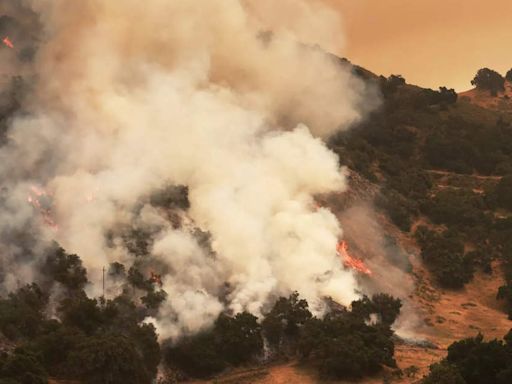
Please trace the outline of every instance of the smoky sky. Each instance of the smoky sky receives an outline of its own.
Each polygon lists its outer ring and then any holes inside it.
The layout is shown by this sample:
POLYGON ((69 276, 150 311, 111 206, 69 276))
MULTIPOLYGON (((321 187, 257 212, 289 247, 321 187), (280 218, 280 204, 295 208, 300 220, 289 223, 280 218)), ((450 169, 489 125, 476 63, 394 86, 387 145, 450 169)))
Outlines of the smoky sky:
POLYGON ((512 67, 512 52, 507 48, 512 38, 512 30, 507 15, 512 14, 512 2, 505 0, 482 1, 478 0, 385 0, 323 0, 336 8, 343 19, 345 31, 345 54, 353 61, 379 74, 401 74, 411 83, 434 88, 444 85, 462 91, 472 88, 470 82, 477 70, 483 67, 490 67, 504 74, 512 67))

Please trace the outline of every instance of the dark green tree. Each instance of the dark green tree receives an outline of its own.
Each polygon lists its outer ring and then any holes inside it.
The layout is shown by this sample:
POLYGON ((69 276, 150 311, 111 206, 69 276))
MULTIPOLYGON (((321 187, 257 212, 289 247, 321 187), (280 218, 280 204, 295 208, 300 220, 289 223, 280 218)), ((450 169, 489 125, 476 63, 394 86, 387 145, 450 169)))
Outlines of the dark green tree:
POLYGON ((449 346, 448 351, 447 362, 456 366, 467 384, 483 384, 496 382, 498 374, 512 365, 512 357, 505 347, 503 342, 495 339, 488 342, 483 341, 483 335, 480 334, 473 338, 469 338, 458 341, 449 346))
POLYGON ((0 300, 0 329, 5 336, 11 339, 16 339, 21 337, 30 338, 37 336, 43 330, 45 323, 45 316, 44 312, 48 303, 48 295, 41 290, 37 284, 31 284, 23 287, 14 292, 9 294, 7 298, 0 300))
POLYGON ((60 283, 70 290, 82 290, 87 282, 88 282, 86 269, 82 266, 82 262, 78 255, 74 254, 67 254, 63 248, 57 247, 56 249, 50 252, 46 259, 46 261, 42 268, 42 270, 46 277, 52 280, 60 283))
POLYGON ((262 326, 265 336, 271 345, 278 346, 284 338, 295 339, 299 336, 299 332, 304 323, 312 317, 312 315, 308 308, 307 300, 299 299, 299 293, 293 292, 288 298, 280 297, 276 302, 270 312, 266 314, 262 322, 262 326))
POLYGON ((394 353, 394 345, 391 339, 392 333, 388 327, 367 325, 359 316, 348 315, 328 316, 322 320, 314 318, 310 320, 305 324, 299 344, 299 350, 303 358, 311 359, 324 375, 339 378, 357 378, 378 372, 384 364, 393 367, 397 365, 393 357, 394 353))
POLYGON ((78 345, 85 341, 86 336, 80 329, 63 326, 59 324, 55 329, 37 338, 29 343, 28 348, 41 357, 41 361, 48 373, 56 377, 60 377, 73 376, 73 372, 70 372, 67 366, 67 359, 70 353, 76 349, 78 345))
POLYGON ((467 384, 462 376, 455 366, 445 362, 431 365, 429 374, 424 380, 423 378, 422 384, 467 384))
POLYGON ((214 327, 214 334, 218 343, 220 352, 228 362, 234 365, 238 365, 247 362, 262 351, 263 347, 263 341, 261 331, 261 326, 259 325, 255 316, 247 312, 237 314, 235 317, 229 317, 225 315, 221 314, 217 320, 214 327))
POLYGON ((449 89, 443 86, 442 85, 439 89, 439 103, 448 105, 457 103, 458 95, 454 89, 449 89))
POLYGON ((163 290, 157 290, 159 291, 148 292, 145 296, 141 297, 141 300, 144 305, 149 309, 158 309, 161 304, 167 299, 167 293, 163 290))
POLYGON ((359 300, 352 302, 351 306, 353 315, 359 316, 364 320, 368 320, 371 314, 377 314, 383 325, 391 326, 399 315, 402 305, 401 300, 393 297, 387 294, 374 294, 371 299, 366 296, 359 300))
POLYGON ((212 331, 205 331, 193 336, 188 336, 181 338, 176 344, 166 348, 165 357, 165 361, 169 366, 177 368, 181 370, 190 377, 206 378, 221 371, 228 365, 223 358, 218 352, 217 343, 212 331))
POLYGON ((88 338, 82 343, 70 354, 69 358, 70 364, 76 376, 87 383, 96 384, 123 384, 127 383, 142 384, 147 384, 151 383, 152 376, 146 369, 143 356, 137 349, 135 345, 128 337, 119 335, 109 334, 111 335, 97 335, 88 338))
POLYGON ((461 288, 473 277, 474 262, 464 255, 464 245, 456 232, 450 231, 446 231, 440 234, 429 231, 423 231, 419 241, 421 248, 421 255, 427 266, 442 286, 449 288, 456 289, 461 288))
POLYGON ((104 319, 102 311, 98 304, 97 300, 88 298, 85 293, 82 292, 81 294, 73 297, 66 298, 60 303, 59 310, 61 320, 66 326, 75 327, 90 335, 94 333, 102 326, 104 319))
POLYGON ((124 265, 118 262, 114 262, 109 265, 108 275, 114 278, 122 278, 126 276, 126 270, 124 265))
POLYGON ((47 373, 38 358, 32 353, 20 349, 16 349, 13 353, 4 356, 0 358, 0 380, 5 380, 5 383, 22 384, 47 384, 48 380, 47 373))
POLYGON ((488 68, 481 68, 470 83, 480 89, 486 90, 490 91, 491 95, 496 96, 499 91, 504 91, 504 84, 505 80, 502 75, 495 71, 488 68))
POLYGON ((153 286, 150 280, 149 279, 145 279, 144 276, 134 264, 128 271, 128 282, 134 287, 142 290, 151 291, 153 290, 153 286))
POLYGON ((509 70, 509 72, 508 70, 505 76, 505 78, 508 82, 512 82, 512 69, 509 70))

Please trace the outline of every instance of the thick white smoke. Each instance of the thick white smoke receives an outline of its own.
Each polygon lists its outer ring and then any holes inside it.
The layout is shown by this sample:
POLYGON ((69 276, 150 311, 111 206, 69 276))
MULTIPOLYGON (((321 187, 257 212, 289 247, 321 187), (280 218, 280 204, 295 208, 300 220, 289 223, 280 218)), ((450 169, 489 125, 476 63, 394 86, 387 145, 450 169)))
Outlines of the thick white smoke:
MULTIPOLYGON (((0 149, 0 172, 12 211, 0 213, 3 225, 24 228, 36 213, 25 201, 30 185, 43 185, 52 196, 52 216, 60 229, 49 228, 40 217, 41 230, 46 238, 54 238, 69 252, 80 254, 92 281, 98 281, 101 268, 112 261, 132 262, 133 256, 121 245, 107 246, 105 233, 115 225, 132 223, 134 208, 150 193, 169 184, 187 185, 191 205, 188 215, 195 225, 211 234, 213 252, 204 249, 185 227, 177 229, 169 223, 165 213, 148 205, 142 208, 137 218, 139 226, 159 227, 150 255, 165 267, 164 288, 169 295, 155 321, 162 338, 193 332, 209 325, 223 309, 248 310, 258 315, 273 297, 297 290, 316 307, 326 295, 346 304, 356 297, 356 284, 352 273, 344 270, 334 251, 342 230, 332 212, 314 207, 313 195, 342 190, 346 182, 335 155, 326 148, 321 138, 353 124, 372 104, 364 84, 320 48, 337 49, 342 38, 336 15, 316 1, 284 1, 273 7, 275 2, 255 0, 154 0, 146 3, 138 0, 36 0, 28 2, 40 16, 45 30, 35 66, 38 79, 28 116, 17 118, 11 125, 8 145, 0 149)), ((100 283, 91 293, 99 294, 100 283)))

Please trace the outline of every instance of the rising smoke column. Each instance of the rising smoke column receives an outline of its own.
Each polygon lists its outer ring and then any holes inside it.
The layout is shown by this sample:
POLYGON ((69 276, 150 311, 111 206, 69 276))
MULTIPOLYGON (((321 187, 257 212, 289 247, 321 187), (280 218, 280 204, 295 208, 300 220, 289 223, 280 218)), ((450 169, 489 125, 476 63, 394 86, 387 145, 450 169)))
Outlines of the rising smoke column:
MULTIPOLYGON (((155 321, 162 338, 196 331, 210 324, 224 308, 234 312, 248 310, 257 315, 276 295, 286 295, 296 289, 320 312, 322 297, 329 296, 344 304, 355 298, 357 287, 352 273, 345 271, 334 250, 342 231, 334 215, 326 209, 314 209, 313 195, 345 189, 345 178, 334 153, 330 152, 321 140, 339 129, 346 129, 375 104, 364 84, 321 48, 337 49, 341 33, 336 15, 316 1, 283 1, 274 9, 269 1, 214 0, 204 1, 176 0, 171 1, 105 0, 36 0, 27 2, 40 16, 44 31, 35 66, 38 80, 30 104, 30 114, 14 119, 9 130, 10 142, 0 150, 0 176, 7 191, 6 204, 10 209, 0 213, 13 227, 24 228, 37 222, 41 240, 56 239, 67 251, 79 254, 93 281, 98 281, 101 268, 111 262, 133 263, 134 256, 121 244, 107 247, 105 233, 117 224, 131 225, 137 207, 137 225, 157 228, 150 257, 166 267, 163 282, 168 297, 155 321), (205 250, 186 228, 173 228, 163 213, 148 204, 140 209, 140 199, 169 184, 188 185, 191 206, 188 215, 195 225, 211 234, 213 255, 205 250), (58 226, 58 232, 47 227, 26 202, 26 191, 34 185, 42 185, 52 197, 52 218, 58 226), (310 25, 319 27, 310 35, 310 25)), ((99 294, 100 284, 91 287, 91 294, 99 294)))

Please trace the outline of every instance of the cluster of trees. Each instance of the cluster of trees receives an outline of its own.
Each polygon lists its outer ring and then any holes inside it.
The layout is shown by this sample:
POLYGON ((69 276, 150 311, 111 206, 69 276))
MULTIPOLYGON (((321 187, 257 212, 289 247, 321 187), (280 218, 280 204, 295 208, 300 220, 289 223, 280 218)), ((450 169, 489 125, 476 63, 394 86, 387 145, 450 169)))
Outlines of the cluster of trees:
POLYGON ((160 358, 160 350, 155 329, 152 325, 140 323, 145 315, 125 294, 111 300, 89 298, 84 291, 87 280, 87 274, 78 256, 66 254, 60 247, 49 252, 41 268, 46 279, 39 285, 34 283, 20 288, 0 301, 0 330, 4 336, 17 346, 12 352, 0 355, 0 377, 7 383, 46 383, 49 376, 81 380, 85 383, 130 383, 148 384, 155 377, 160 358), (60 298, 50 297, 50 291, 55 283, 59 283, 61 292, 60 298), (52 318, 48 316, 53 308, 56 316, 52 318))
MULTIPOLYGON (((439 233, 421 230, 417 234, 425 262, 440 284, 448 288, 460 288, 471 279, 475 267, 491 273, 491 261, 497 258, 505 260, 504 247, 512 231, 501 229, 496 209, 512 211, 512 143, 509 139, 512 135, 512 123, 507 115, 465 103, 457 103, 456 93, 443 87, 438 92, 409 85, 401 76, 373 78, 382 90, 383 106, 355 129, 337 134, 329 140, 328 146, 339 155, 341 163, 382 186, 375 205, 396 225, 405 232, 409 232, 414 221, 427 217, 439 233), (490 179, 478 192, 468 185, 438 185, 436 170, 454 174, 489 176, 504 176, 494 189, 490 179)), ((483 68, 475 77, 475 86, 486 89, 500 89, 502 82, 496 80, 496 73, 483 68)), ((512 304, 512 283, 502 288, 500 296, 512 304)), ((507 79, 512 81, 512 70, 507 73, 507 79)))
POLYGON ((499 73, 491 69, 487 68, 481 68, 477 73, 471 82, 471 84, 480 89, 488 90, 492 96, 497 96, 498 92, 503 92, 505 89, 505 82, 512 82, 512 68, 507 72, 504 77, 499 73))
POLYGON ((486 203, 481 195, 473 193, 471 190, 463 189, 446 189, 438 192, 423 204, 422 208, 422 212, 426 214, 435 224, 443 224, 452 228, 464 230, 477 226, 483 222, 487 222, 491 219, 484 213, 487 208, 486 203))
MULTIPOLYGON (((505 79, 502 75, 495 71, 491 69, 487 68, 481 68, 470 83, 480 89, 487 90, 491 93, 492 96, 497 96, 498 92, 501 92, 505 90, 505 79)), ((507 77, 509 74, 507 72, 507 77)))
MULTIPOLYGON (((425 89, 420 89, 419 92, 415 92, 410 99, 408 104, 413 106, 416 108, 423 108, 435 106, 440 106, 444 108, 457 102, 458 96, 454 89, 448 89, 447 87, 441 86, 439 90, 425 89)), ((392 101, 397 94, 400 95, 400 90, 404 90, 404 86, 406 85, 406 80, 400 75, 391 75, 388 77, 380 76, 377 82, 381 92, 385 99, 392 101)))
POLYGON ((87 272, 78 256, 67 253, 57 245, 47 251, 44 261, 40 263, 41 281, 21 287, 0 300, 0 333, 16 347, 0 355, 0 383, 17 384, 46 383, 49 376, 89 383, 120 383, 148 384, 154 379, 162 356, 164 364, 182 377, 209 377, 228 368, 259 361, 268 352, 272 358, 294 356, 317 368, 326 376, 340 378, 359 377, 379 371, 383 365, 395 366, 391 326, 400 312, 401 301, 385 294, 366 297, 352 303, 350 310, 329 301, 327 314, 323 319, 313 316, 306 301, 296 293, 278 299, 261 320, 246 311, 232 316, 222 312, 211 328, 196 334, 169 341, 160 348, 154 326, 143 322, 168 297, 159 287, 158 277, 145 278, 135 264, 127 270, 121 263, 113 263, 108 272, 110 278, 124 280, 125 289, 120 295, 112 299, 88 297, 84 290, 88 283, 87 272))
POLYGON ((259 324, 254 316, 247 313, 242 313, 232 317, 222 314, 217 320, 213 328, 198 334, 180 339, 176 344, 166 347, 165 360, 168 365, 182 371, 189 377, 208 377, 217 373, 229 366, 238 366, 249 362, 262 356, 264 340, 268 343, 269 351, 275 358, 283 355, 299 357, 305 363, 316 367, 323 375, 336 378, 357 378, 379 371, 383 365, 395 367, 391 325, 399 314, 401 306, 401 301, 385 294, 376 295, 371 298, 366 297, 352 303, 351 310, 344 308, 332 308, 325 317, 321 319, 313 316, 309 310, 307 302, 295 293, 287 298, 280 297, 259 324), (372 316, 376 318, 375 323, 371 323, 372 316))
POLYGON ((475 337, 461 340, 456 342, 449 346, 447 357, 440 362, 431 366, 429 375, 423 379, 422 384, 485 384, 489 383, 504 384, 512 383, 512 330, 504 338, 504 340, 495 340, 485 341, 481 333, 475 337))
POLYGON ((244 312, 232 317, 222 313, 215 323, 213 328, 200 333, 182 338, 174 345, 169 346, 164 353, 165 362, 170 367, 183 372, 186 376, 204 378, 220 372, 229 366, 238 366, 256 359, 263 351, 263 342, 260 323, 258 324, 257 318, 251 314, 244 312))
POLYGON ((462 288, 472 278, 474 270, 474 262, 471 254, 465 254, 464 249, 464 245, 455 231, 447 231, 440 233, 428 230, 426 227, 419 227, 416 232, 416 238, 421 248, 421 256, 424 262, 441 285, 450 288, 462 288))
POLYGON ((150 202, 154 207, 175 208, 186 209, 190 208, 190 204, 188 191, 188 187, 184 185, 170 185, 166 187, 153 193, 150 197, 150 202))
POLYGON ((422 152, 426 164, 434 168, 443 169, 459 173, 470 174, 477 172, 484 175, 503 174, 508 173, 512 159, 512 145, 506 139, 512 132, 511 124, 498 118, 494 124, 484 124, 477 122, 470 122, 463 116, 453 116, 448 119, 440 122, 438 126, 427 137, 422 152))

